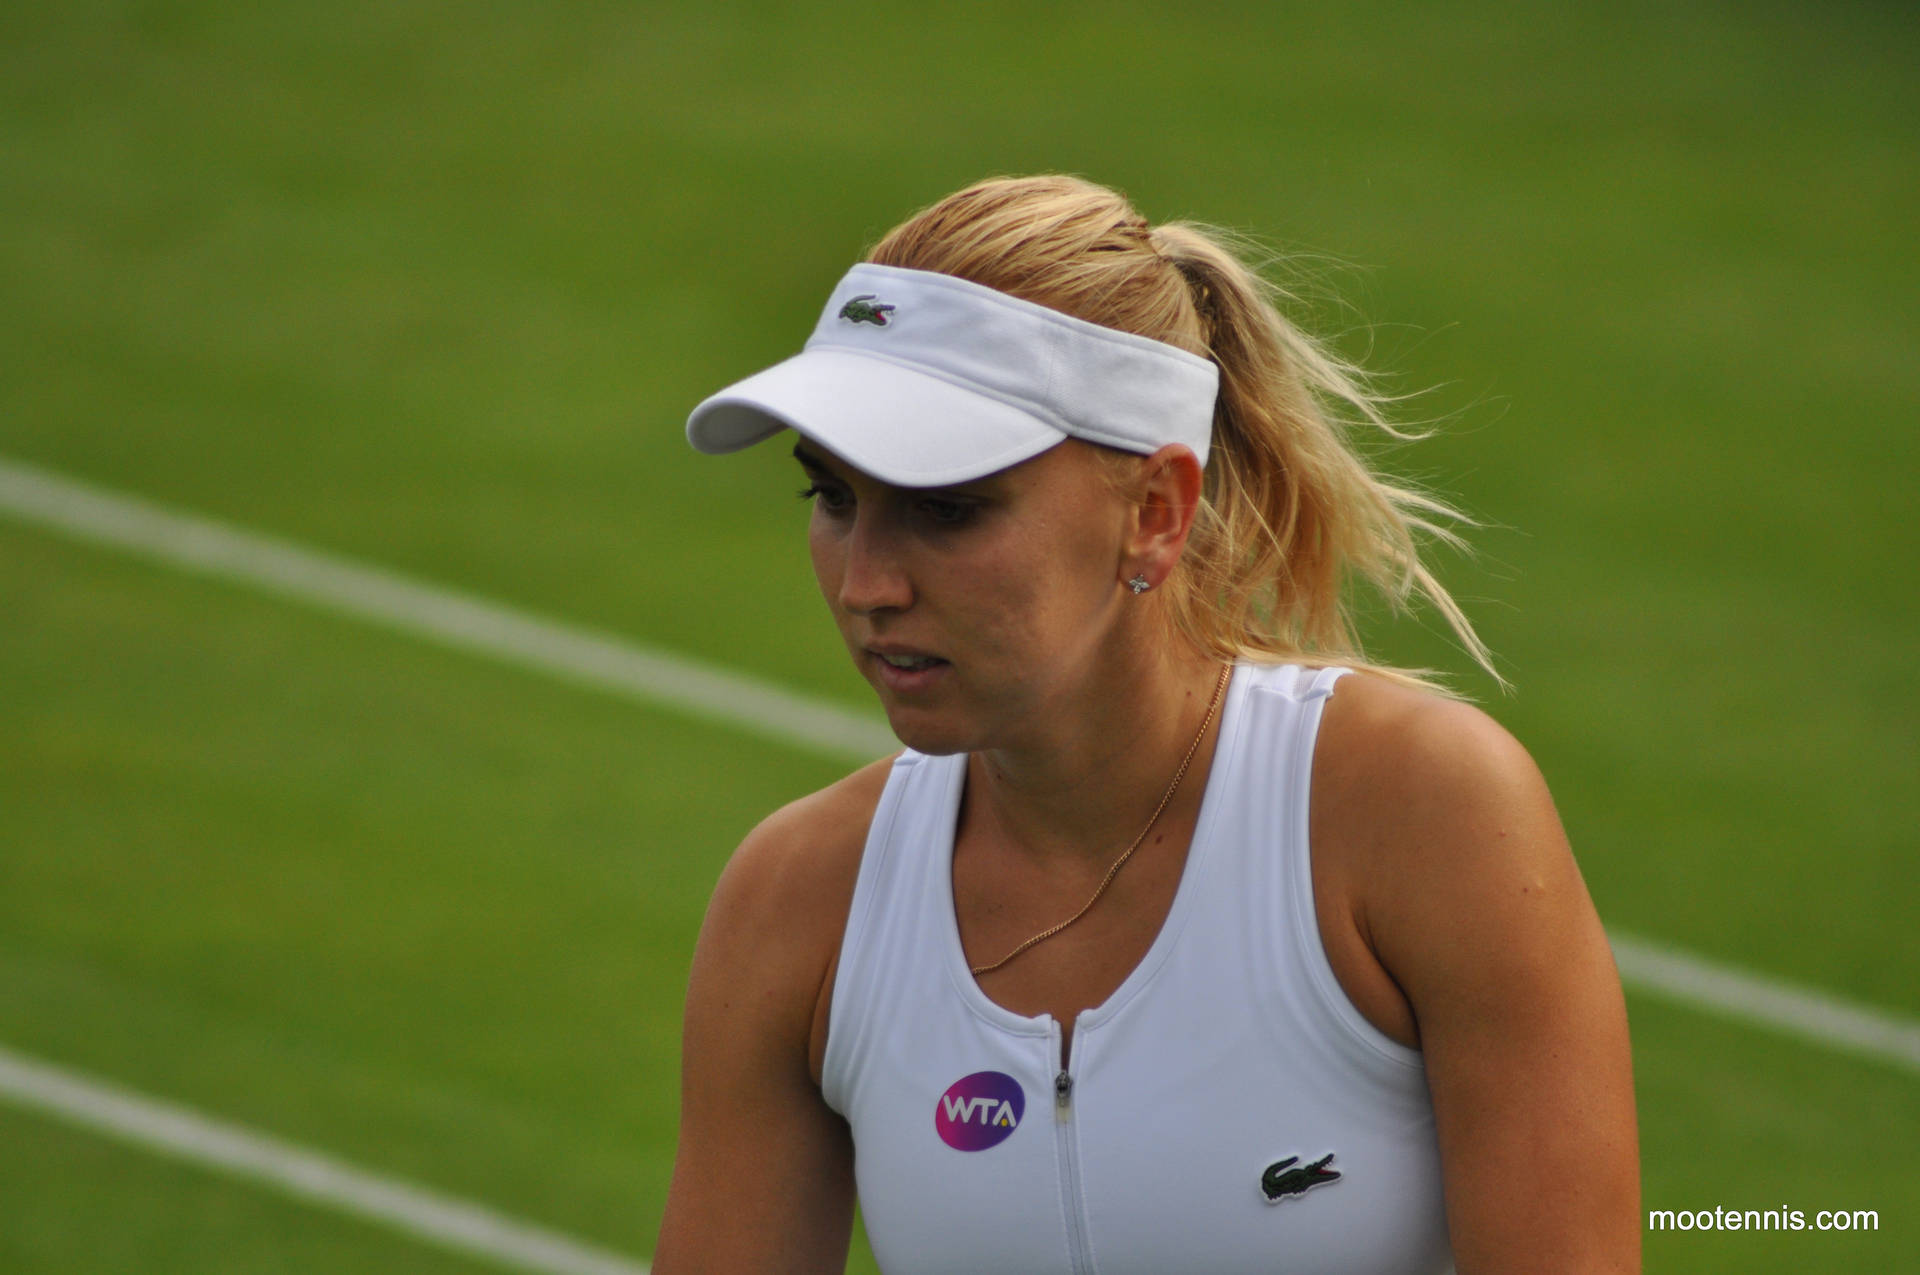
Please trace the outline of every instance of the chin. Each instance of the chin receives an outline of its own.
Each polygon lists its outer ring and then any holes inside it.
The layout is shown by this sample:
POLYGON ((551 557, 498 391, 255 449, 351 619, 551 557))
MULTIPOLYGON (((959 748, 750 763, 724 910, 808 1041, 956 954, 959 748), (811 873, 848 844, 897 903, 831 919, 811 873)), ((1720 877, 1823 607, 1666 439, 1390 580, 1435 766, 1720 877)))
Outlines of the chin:
POLYGON ((903 745, 917 752, 933 756, 944 756, 973 751, 979 746, 977 742, 962 724, 940 716, 907 710, 898 709, 888 714, 889 726, 903 745))

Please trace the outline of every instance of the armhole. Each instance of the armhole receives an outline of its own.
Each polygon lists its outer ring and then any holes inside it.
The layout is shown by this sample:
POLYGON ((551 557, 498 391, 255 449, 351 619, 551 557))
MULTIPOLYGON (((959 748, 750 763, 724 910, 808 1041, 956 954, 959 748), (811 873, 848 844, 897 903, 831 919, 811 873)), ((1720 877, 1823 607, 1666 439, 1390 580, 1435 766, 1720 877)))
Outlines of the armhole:
POLYGON ((1291 880, 1287 895, 1294 913, 1291 927, 1301 967, 1316 1000, 1343 1037, 1361 1050, 1359 1061, 1378 1058, 1400 1071, 1425 1069, 1422 1052, 1391 1039, 1366 1019, 1343 990, 1330 962, 1320 930, 1313 878, 1310 828, 1313 761, 1321 717, 1337 681, 1352 670, 1337 668, 1314 669, 1301 689, 1287 806, 1294 814, 1292 845, 1298 850, 1287 856, 1286 870, 1291 880))
POLYGON ((827 1037, 821 1068, 821 1093, 830 1108, 845 1117, 855 1064, 866 1029, 864 1010, 869 998, 863 995, 872 980, 863 958, 876 901, 883 892, 879 884, 893 840, 892 827, 900 809, 908 773, 921 756, 908 749, 896 758, 879 799, 862 852, 861 862, 838 955, 829 1006, 827 1037))

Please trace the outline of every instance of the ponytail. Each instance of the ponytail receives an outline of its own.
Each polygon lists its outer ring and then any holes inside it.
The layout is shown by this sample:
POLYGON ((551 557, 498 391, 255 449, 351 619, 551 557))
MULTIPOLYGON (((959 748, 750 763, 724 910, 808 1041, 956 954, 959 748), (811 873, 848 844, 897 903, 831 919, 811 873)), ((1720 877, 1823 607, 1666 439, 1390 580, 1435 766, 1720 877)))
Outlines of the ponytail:
POLYGON ((1186 281, 1221 379, 1206 494, 1174 593, 1174 621, 1185 636, 1210 653, 1278 656, 1313 663, 1366 663, 1342 590, 1350 574, 1370 582, 1400 612, 1422 597, 1439 612, 1468 653, 1499 681, 1487 650, 1462 611, 1419 556, 1422 535, 1460 548, 1462 540, 1445 524, 1468 521, 1446 503, 1375 474, 1349 441, 1355 426, 1369 427, 1399 440, 1409 437, 1385 416, 1385 398, 1368 387, 1364 372, 1330 352, 1287 320, 1276 305, 1278 291, 1223 244, 1224 236, 1189 223, 1172 223, 1152 230, 1153 246, 1186 281))
MULTIPOLYGON (((1463 545, 1447 524, 1468 522, 1451 506, 1374 473, 1349 440, 1356 428, 1407 438, 1386 416, 1387 397, 1369 388, 1366 375, 1287 321, 1277 303, 1285 296, 1235 254, 1226 235, 1188 222, 1151 227, 1115 192, 1074 178, 1047 176, 985 181, 947 198, 887 234, 868 256, 873 262, 952 274, 1098 324, 1167 342, 1214 360, 1221 372, 1202 503, 1179 567, 1164 585, 1172 625, 1199 650, 1219 659, 1247 657, 1367 668, 1408 684, 1434 685, 1424 673, 1373 665, 1364 655, 1343 590, 1352 576, 1371 584, 1400 612, 1422 599, 1437 610, 1471 658, 1504 686, 1472 624, 1419 557, 1422 538, 1463 545)), ((1115 452, 1115 466, 1137 465, 1140 458, 1115 452)))

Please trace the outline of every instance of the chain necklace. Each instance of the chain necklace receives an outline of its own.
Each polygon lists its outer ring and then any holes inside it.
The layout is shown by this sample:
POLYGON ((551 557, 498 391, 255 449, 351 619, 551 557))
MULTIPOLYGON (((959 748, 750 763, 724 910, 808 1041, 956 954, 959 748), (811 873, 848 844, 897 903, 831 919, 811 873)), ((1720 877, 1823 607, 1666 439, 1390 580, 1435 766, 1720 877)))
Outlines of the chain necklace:
POLYGON ((997 961, 970 967, 971 973, 977 976, 997 970, 1037 944, 1062 932, 1086 915, 1100 899, 1116 876, 1155 825, 1181 783, 1198 748, 1212 721, 1230 677, 1233 665, 1229 663, 1222 668, 1204 719, 1170 783, 1145 826, 1113 863, 1088 901, 1072 916, 1026 939, 997 961))

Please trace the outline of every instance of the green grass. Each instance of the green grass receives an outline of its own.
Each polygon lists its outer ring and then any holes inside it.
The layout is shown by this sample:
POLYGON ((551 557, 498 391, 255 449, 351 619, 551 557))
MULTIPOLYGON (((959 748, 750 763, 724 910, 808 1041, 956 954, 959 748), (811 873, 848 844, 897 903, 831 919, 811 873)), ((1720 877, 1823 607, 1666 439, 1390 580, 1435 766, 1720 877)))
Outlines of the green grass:
POLYGON ((649 1247, 674 1141, 679 997, 700 911, 728 847, 767 809, 833 777, 832 768, 723 733, 202 582, 61 544, 0 526, 0 590, 13 604, 0 649, 11 675, 5 760, 8 852, 0 858, 0 1041, 375 1165, 516 1208, 634 1251, 649 1247))
MULTIPOLYGON (((1443 434, 1392 457, 1487 519, 1478 560, 1443 564, 1520 690, 1503 700, 1423 623, 1374 623, 1382 654, 1455 670, 1542 760, 1608 922, 1727 961, 1920 1015, 1914 779, 1919 767, 1913 422, 1920 417, 1920 270, 1909 241, 1920 190, 1920 25, 1896 5, 1364 4, 1302 14, 1228 3, 797 12, 776 6, 349 4, 332 8, 190 1, 7 8, 0 43, 0 452, 861 704, 807 572, 791 465, 774 448, 721 462, 686 451, 679 424, 702 394, 793 349, 845 263, 910 208, 986 173, 1065 168, 1125 187, 1152 217, 1201 216, 1358 262, 1332 281, 1375 326, 1327 308, 1348 349, 1372 348, 1443 434)), ((691 938, 718 864, 761 812, 832 777, 830 763, 0 522, 0 1041, 639 1254, 650 1249, 676 1128, 677 1016, 691 938)), ((1634 999, 1649 1206, 1822 1202, 1883 1211, 1878 1237, 1650 1237, 1649 1269, 1913 1269, 1920 1168, 1913 1077, 1634 999)), ((0 1161, 63 1166, 0 1192, 0 1259, 29 1269, 426 1268, 409 1242, 0 1109, 0 1161)))
POLYGON ((74 1272, 188 1270, 216 1275, 244 1275, 264 1271, 301 1275, 346 1271, 403 1271, 429 1275, 498 1275, 501 1267, 463 1259, 368 1223, 348 1221, 283 1198, 253 1183, 236 1181, 151 1157, 114 1142, 0 1106, 0 1146, 7 1148, 0 1178, 6 1204, 0 1235, 0 1264, 13 1275, 70 1275, 74 1272))
POLYGON ((1646 1269, 1698 1272, 1773 1270, 1872 1272, 1910 1272, 1920 1260, 1920 1243, 1910 1222, 1920 1197, 1920 1163, 1910 1150, 1920 1143, 1920 1089, 1910 1072, 1807 1048, 1643 996, 1629 997, 1642 1145, 1645 1209, 1801 1209, 1810 1228, 1801 1232, 1649 1232, 1646 1243, 1646 1269), (1811 1229, 1818 1209, 1878 1211, 1878 1231, 1840 1234, 1811 1229))

